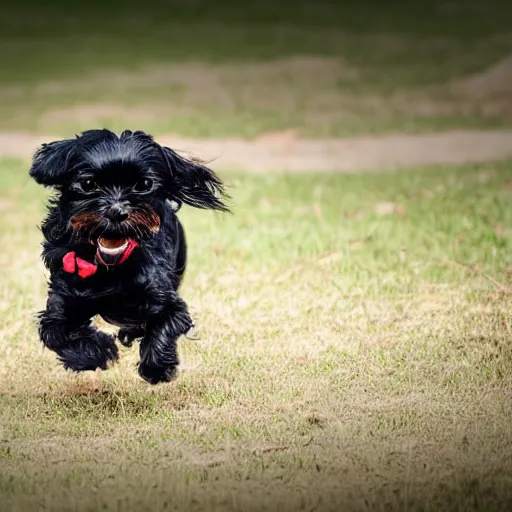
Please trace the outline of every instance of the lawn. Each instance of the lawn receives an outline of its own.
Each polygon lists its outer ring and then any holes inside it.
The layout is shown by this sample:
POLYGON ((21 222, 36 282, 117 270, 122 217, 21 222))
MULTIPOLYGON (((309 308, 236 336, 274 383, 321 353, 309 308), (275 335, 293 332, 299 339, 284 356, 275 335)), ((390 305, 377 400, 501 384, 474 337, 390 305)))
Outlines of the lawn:
POLYGON ((307 137, 347 136, 395 131, 420 132, 439 129, 512 126, 511 92, 496 95, 495 87, 505 79, 492 68, 512 53, 512 8, 500 0, 469 2, 434 0, 427 2, 334 2, 237 2, 230 0, 215 2, 197 1, 152 2, 152 9, 143 9, 138 1, 74 3, 72 10, 62 0, 41 6, 32 0, 22 0, 4 11, 0 24, 0 67, 4 70, 0 82, 0 129, 32 131, 65 135, 100 124, 117 130, 136 125, 158 134, 171 133, 203 137, 253 137, 269 131, 292 129, 307 137), (474 73, 489 73, 487 82, 476 91, 465 87, 474 73))
POLYGON ((512 506, 512 254, 512 162, 448 168, 423 168, 388 174, 222 175, 231 186, 233 216, 185 210, 181 214, 190 242, 190 263, 182 291, 200 327, 196 338, 180 340, 183 369, 175 383, 151 388, 136 376, 137 350, 123 349, 119 364, 107 372, 76 375, 66 373, 37 339, 33 315, 45 305, 45 273, 39 260, 39 222, 44 212, 45 192, 28 180, 26 162, 1 161, 0 294, 0 491, 3 511, 54 510, 92 511, 215 510, 510 510, 512 506))

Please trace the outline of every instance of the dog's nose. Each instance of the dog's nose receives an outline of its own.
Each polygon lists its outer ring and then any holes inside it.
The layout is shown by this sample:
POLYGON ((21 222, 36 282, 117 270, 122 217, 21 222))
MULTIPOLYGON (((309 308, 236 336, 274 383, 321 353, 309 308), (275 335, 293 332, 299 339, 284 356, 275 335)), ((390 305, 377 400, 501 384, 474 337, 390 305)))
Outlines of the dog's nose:
POLYGON ((121 222, 127 219, 129 215, 129 210, 124 204, 116 203, 109 208, 106 212, 106 217, 113 221, 121 222))

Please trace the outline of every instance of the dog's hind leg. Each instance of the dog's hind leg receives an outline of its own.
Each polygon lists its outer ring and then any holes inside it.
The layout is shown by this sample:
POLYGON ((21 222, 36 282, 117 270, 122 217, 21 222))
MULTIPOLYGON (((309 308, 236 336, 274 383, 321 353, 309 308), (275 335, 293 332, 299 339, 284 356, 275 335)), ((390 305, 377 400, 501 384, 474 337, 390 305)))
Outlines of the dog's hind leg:
POLYGON ((113 337, 96 329, 90 325, 91 317, 84 308, 75 303, 68 298, 52 292, 48 298, 46 310, 40 314, 39 333, 41 339, 45 346, 56 353, 66 369, 72 370, 76 372, 99 369, 106 370, 110 361, 118 360, 118 350, 113 337))

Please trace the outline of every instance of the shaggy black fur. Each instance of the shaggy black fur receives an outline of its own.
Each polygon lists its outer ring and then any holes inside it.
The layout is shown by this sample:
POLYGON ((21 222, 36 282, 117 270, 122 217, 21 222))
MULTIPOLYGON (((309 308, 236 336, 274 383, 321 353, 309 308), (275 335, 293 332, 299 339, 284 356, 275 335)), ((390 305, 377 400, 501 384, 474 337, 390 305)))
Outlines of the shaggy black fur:
POLYGON ((41 185, 53 187, 57 193, 50 201, 49 212, 41 227, 44 237, 42 258, 50 273, 49 292, 45 311, 40 313, 39 334, 45 346, 57 353, 65 368, 77 371, 106 369, 108 362, 118 359, 118 350, 113 337, 91 326, 92 317, 99 314, 105 321, 120 327, 119 340, 127 347, 140 338, 139 376, 152 384, 172 380, 178 363, 176 340, 193 326, 186 303, 179 297, 178 290, 186 265, 186 245, 183 229, 170 203, 187 204, 198 208, 226 211, 224 186, 212 170, 197 162, 185 159, 170 149, 157 144, 151 136, 141 131, 125 131, 119 136, 108 130, 89 130, 74 138, 45 144, 35 153, 29 174, 41 185), (98 260, 98 240, 103 238, 135 240, 139 244, 124 263, 108 266, 98 260), (96 273, 86 278, 63 271, 63 256, 72 251, 85 261, 98 264, 96 273))

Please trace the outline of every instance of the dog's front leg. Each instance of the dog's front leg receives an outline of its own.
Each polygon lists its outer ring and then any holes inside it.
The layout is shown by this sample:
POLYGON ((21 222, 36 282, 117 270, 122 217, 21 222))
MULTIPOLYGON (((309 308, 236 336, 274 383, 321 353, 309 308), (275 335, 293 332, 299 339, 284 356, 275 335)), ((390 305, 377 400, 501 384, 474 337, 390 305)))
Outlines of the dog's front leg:
POLYGON ((118 350, 113 337, 96 329, 90 325, 92 315, 83 304, 79 304, 69 297, 62 296, 53 291, 48 298, 46 310, 40 314, 39 333, 41 339, 45 346, 56 353, 66 369, 72 370, 77 372, 98 369, 107 369, 108 361, 114 361, 118 359, 118 350))
POLYGON ((151 384, 157 384, 161 382, 169 382, 175 377, 179 361, 177 353, 177 341, 180 335, 185 334, 191 328, 193 324, 188 312, 185 302, 176 295, 173 299, 172 304, 162 312, 154 316, 147 322, 146 331, 140 346, 140 356, 139 373, 142 378, 151 384))

